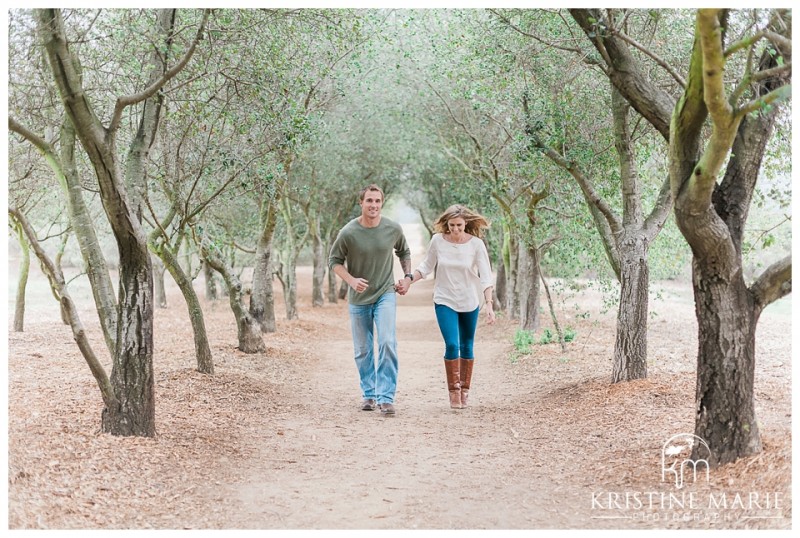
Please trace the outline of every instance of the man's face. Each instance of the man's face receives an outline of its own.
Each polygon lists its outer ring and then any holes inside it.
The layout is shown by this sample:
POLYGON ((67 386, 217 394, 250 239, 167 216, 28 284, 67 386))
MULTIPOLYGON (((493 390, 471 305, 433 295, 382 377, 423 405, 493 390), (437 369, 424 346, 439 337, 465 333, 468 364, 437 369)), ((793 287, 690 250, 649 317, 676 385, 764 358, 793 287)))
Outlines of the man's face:
POLYGON ((362 214, 365 218, 372 219, 379 217, 383 203, 382 194, 378 191, 369 190, 365 192, 364 197, 360 204, 362 209, 362 214))

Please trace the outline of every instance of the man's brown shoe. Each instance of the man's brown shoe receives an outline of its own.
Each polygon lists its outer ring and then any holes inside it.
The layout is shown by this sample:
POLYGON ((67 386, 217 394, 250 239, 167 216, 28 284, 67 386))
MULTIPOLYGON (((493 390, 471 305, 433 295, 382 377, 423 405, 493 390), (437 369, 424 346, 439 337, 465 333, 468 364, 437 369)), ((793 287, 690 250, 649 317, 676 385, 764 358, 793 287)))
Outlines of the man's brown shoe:
POLYGON ((375 399, 369 398, 364 398, 362 402, 361 410, 366 411, 371 411, 375 410, 377 406, 376 401, 375 399))
POLYGON ((396 413, 395 409, 392 403, 383 403, 379 405, 381 415, 386 416, 394 416, 396 413))

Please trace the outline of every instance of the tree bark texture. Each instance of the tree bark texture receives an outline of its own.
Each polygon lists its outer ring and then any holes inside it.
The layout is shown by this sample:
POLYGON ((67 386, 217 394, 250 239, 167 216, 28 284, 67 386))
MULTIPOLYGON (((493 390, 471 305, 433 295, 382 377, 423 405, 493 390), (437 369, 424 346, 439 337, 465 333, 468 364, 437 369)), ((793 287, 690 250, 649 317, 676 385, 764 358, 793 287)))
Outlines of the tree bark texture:
POLYGON ((738 458, 760 452, 762 447, 756 418, 753 391, 755 360, 755 336, 757 320, 753 301, 739 270, 727 280, 720 279, 717 271, 703 263, 693 263, 693 281, 695 285, 695 302, 699 334, 696 399, 696 434, 707 442, 712 451, 712 466, 734 461, 738 458))
MULTIPOLYGON (((338 301, 337 286, 337 279, 336 274, 332 271, 328 270, 327 275, 328 302, 335 305, 338 301)), ((330 248, 326 246, 325 253, 330 252, 330 248)), ((326 264, 327 269, 327 256, 325 260, 326 264)))
POLYGON ((617 320, 616 333, 612 373, 612 383, 647 378, 647 337, 649 302, 649 267, 647 261, 647 244, 635 234, 631 241, 621 240, 619 251, 621 255, 620 266, 620 282, 621 286, 617 320))
POLYGON ((497 268, 496 283, 494 294, 499 304, 498 310, 505 310, 507 304, 506 281, 507 283, 506 275, 505 262, 502 258, 497 268))

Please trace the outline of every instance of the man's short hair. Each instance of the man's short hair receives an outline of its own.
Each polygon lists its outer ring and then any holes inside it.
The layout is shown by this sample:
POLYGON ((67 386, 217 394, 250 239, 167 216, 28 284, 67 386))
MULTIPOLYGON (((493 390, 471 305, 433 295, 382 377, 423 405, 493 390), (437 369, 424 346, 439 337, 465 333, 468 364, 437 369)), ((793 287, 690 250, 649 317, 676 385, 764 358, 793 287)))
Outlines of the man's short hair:
POLYGON ((370 184, 362 189, 359 194, 359 201, 363 201, 365 196, 368 191, 377 191, 381 193, 381 199, 385 201, 385 195, 382 189, 376 184, 370 184))

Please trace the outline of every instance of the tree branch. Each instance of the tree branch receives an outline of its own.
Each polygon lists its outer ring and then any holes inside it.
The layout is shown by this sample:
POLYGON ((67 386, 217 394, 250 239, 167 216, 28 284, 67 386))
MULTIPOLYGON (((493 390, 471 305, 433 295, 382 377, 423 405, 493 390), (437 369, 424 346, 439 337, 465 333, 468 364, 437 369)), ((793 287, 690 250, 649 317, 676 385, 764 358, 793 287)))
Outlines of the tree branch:
POLYGON ((670 179, 669 174, 667 174, 655 203, 651 212, 645 220, 643 227, 646 240, 649 243, 653 241, 663 227, 674 205, 674 201, 670 184, 670 179))
POLYGON ((792 283, 792 270, 791 255, 789 255, 773 264, 751 285, 750 290, 753 295, 756 302, 762 309, 777 300, 791 293, 792 283))
POLYGON ((737 111, 737 116, 741 117, 761 109, 771 104, 790 99, 792 94, 791 89, 791 84, 786 84, 757 99, 753 100, 746 104, 737 111))
POLYGON ((18 134, 27 140, 43 153, 47 155, 55 155, 53 147, 42 137, 34 133, 26 127, 17 121, 14 117, 9 115, 8 120, 8 126, 9 130, 18 134))
POLYGON ((617 36, 622 40, 628 43, 652 59, 670 75, 678 84, 682 88, 686 88, 686 80, 678 73, 663 59, 628 35, 618 30, 614 30, 613 35, 617 36))
POLYGON ((122 117, 122 113, 125 108, 129 106, 145 100, 153 95, 184 68, 194 54, 197 46, 202 39, 206 23, 212 9, 204 9, 203 16, 200 25, 194 39, 181 60, 174 66, 163 74, 159 79, 139 93, 121 97, 118 98, 115 107, 109 129, 110 133, 115 133, 118 128, 122 117))

